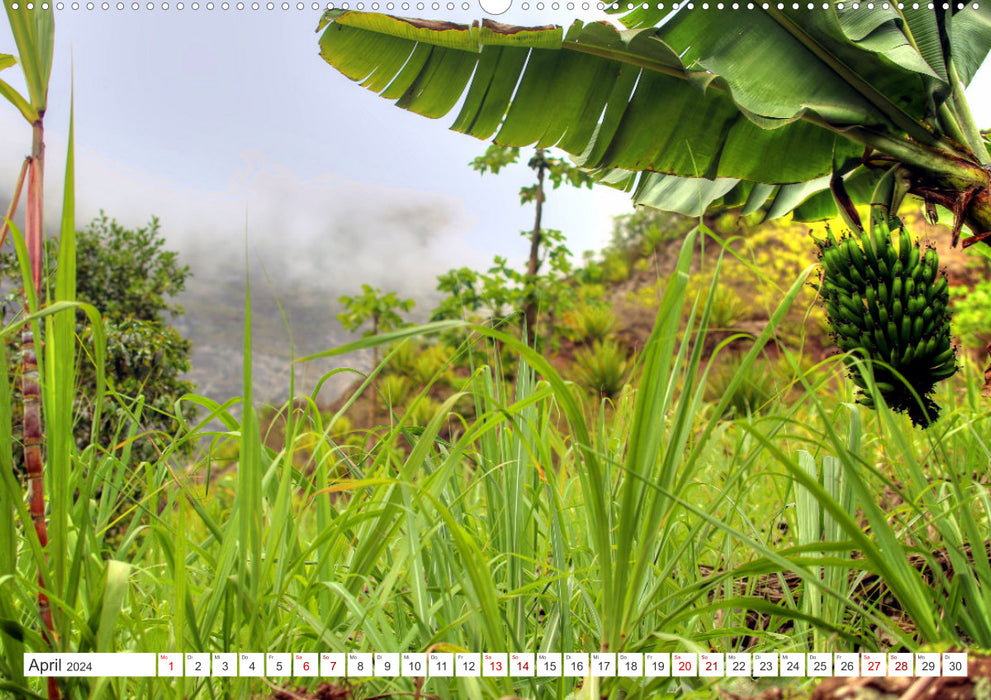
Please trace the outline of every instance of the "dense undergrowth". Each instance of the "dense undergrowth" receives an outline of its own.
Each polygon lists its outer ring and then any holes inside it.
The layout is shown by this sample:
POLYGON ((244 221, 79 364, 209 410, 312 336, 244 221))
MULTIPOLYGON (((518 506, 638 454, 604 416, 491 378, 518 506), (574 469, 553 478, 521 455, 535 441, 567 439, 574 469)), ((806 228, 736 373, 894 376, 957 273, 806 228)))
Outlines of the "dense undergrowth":
MULTIPOLYGON (((461 321, 441 321, 363 339, 320 356, 380 346, 389 352, 340 410, 322 410, 312 392, 282 406, 278 441, 264 435, 251 394, 250 297, 246 302, 244 396, 221 405, 205 397, 187 394, 175 407, 177 420, 188 403, 202 408, 201 418, 175 435, 155 435, 162 457, 138 463, 130 449, 141 425, 141 403, 124 401, 111 448, 75 449, 50 494, 51 543, 45 561, 30 526, 20 484, 4 469, 0 515, 0 688, 19 697, 41 692, 41 685, 23 677, 22 652, 47 650, 37 622, 38 562, 54 610, 58 648, 70 651, 734 651, 836 651, 991 645, 988 466, 989 413, 972 366, 938 390, 944 418, 923 433, 882 404, 876 412, 856 405, 839 357, 811 363, 798 347, 774 341, 774 388, 740 405, 785 320, 808 315, 809 266, 783 289, 763 330, 744 338, 711 330, 722 270, 716 265, 702 288, 692 263, 703 230, 689 233, 662 285, 652 334, 626 361, 630 380, 611 392, 589 391, 511 333, 461 321), (384 380, 413 343, 440 337, 461 341, 415 381, 384 380), (364 392, 376 392, 385 420, 356 433, 347 413, 364 392), (181 456, 185 445, 207 446, 194 464, 181 456), (724 390, 712 393, 716 371, 724 390)), ((412 679, 349 679, 354 697, 417 691, 448 698, 652 697, 669 689, 715 695, 707 679, 591 679, 431 678, 418 691, 412 679)), ((66 697, 253 697, 291 681, 271 678, 76 679, 63 683, 66 697)), ((10 388, 0 382, 0 426, 11 424, 10 388)), ((0 429, 0 457, 8 466, 13 446, 8 426, 0 429)), ((72 362, 72 349, 60 344, 45 362, 72 362)), ((56 415, 47 424, 48 435, 72 429, 56 415)))

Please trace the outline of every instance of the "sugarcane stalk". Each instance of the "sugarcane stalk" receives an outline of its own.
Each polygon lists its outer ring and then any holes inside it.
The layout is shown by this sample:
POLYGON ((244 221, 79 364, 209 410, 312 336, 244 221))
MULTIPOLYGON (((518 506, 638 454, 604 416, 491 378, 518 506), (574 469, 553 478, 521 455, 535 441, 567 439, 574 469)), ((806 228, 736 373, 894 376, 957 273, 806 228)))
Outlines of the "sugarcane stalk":
MULTIPOLYGON (((34 334, 31 325, 27 324, 22 332, 21 365, 21 382, 23 410, 23 444, 30 516, 44 557, 38 564, 38 612, 43 625, 42 635, 48 645, 54 650, 56 645, 53 617, 45 586, 43 572, 47 565, 47 549, 48 540, 46 506, 44 491, 44 463, 42 453, 43 438, 41 404, 40 380, 34 334)), ((43 125, 40 118, 33 125, 33 141, 27 176, 27 204, 25 222, 26 235, 25 240, 32 278, 25 281, 25 286, 30 283, 36 295, 40 291, 44 235, 43 220, 43 192, 44 156, 43 125)), ((49 700, 58 700, 61 696, 55 677, 48 677, 47 688, 49 700)), ((25 288, 24 309, 29 309, 28 294, 25 288)))

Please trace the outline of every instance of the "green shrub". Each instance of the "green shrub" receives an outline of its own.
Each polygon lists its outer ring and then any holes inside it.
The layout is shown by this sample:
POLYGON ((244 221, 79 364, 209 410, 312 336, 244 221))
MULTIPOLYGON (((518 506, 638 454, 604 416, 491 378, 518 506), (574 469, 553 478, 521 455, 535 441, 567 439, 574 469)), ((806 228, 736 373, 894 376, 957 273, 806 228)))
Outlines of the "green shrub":
POLYGON ((390 346, 386 355, 385 366, 385 370, 391 373, 408 377, 412 376, 415 362, 421 352, 423 345, 412 340, 407 340, 390 346))
MULTIPOLYGON (((734 328, 744 315, 746 311, 746 306, 735 291, 719 284, 715 289, 710 311, 709 324, 710 329, 717 330, 725 330, 734 328)), ((689 299, 694 299, 697 293, 699 301, 698 307, 699 311, 704 308, 712 291, 710 279, 703 275, 693 276, 689 284, 689 299)))
POLYGON ((575 340, 584 342, 603 341, 610 335, 617 325, 617 320, 611 308, 602 304, 585 304, 568 315, 568 323, 569 329, 575 340))
POLYGON ((406 414, 406 418, 409 423, 416 426, 426 426, 436 415, 441 408, 441 403, 426 395, 422 395, 411 402, 406 414))
POLYGON ((606 282, 613 283, 617 283, 625 280, 629 278, 631 269, 630 263, 624 252, 613 250, 607 252, 602 264, 603 272, 603 276, 606 282))
POLYGON ((590 390, 605 398, 615 397, 624 388, 631 365, 624 347, 612 339, 603 341, 596 341, 593 346, 580 349, 574 356, 580 383, 590 390))
POLYGON ((407 377, 396 374, 388 374, 381 377, 377 383, 379 406, 387 412, 401 407, 405 404, 411 389, 411 382, 407 377))
POLYGON ((663 242, 683 237, 695 223, 694 219, 678 214, 648 207, 641 207, 631 213, 613 217, 612 248, 629 251, 639 250, 641 254, 648 255, 663 242))
POLYGON ((415 386, 426 386, 437 381, 444 382, 449 382, 450 377, 449 367, 454 352, 452 348, 442 343, 422 348, 412 363, 410 378, 415 386))
POLYGON ((586 303, 600 301, 606 296, 606 289, 604 284, 600 283, 586 283, 578 286, 576 297, 579 303, 583 302, 586 303))
POLYGON ((983 280, 970 289, 960 286, 950 287, 952 310, 953 314, 952 318, 953 334, 958 337, 966 348, 983 350, 991 340, 987 319, 991 316, 991 281, 983 280))
MULTIPOLYGON (((108 395, 104 401, 99 432, 102 447, 119 444, 115 436, 118 426, 123 425, 134 398, 144 397, 138 437, 131 446, 132 461, 154 461, 162 448, 163 436, 176 436, 180 431, 180 421, 195 417, 193 405, 185 404, 179 417, 175 415, 174 402, 195 388, 183 375, 190 370, 192 344, 171 325, 171 319, 184 314, 183 308, 171 300, 184 289, 190 269, 179 264, 177 252, 165 250, 165 238, 159 234, 159 220, 153 217, 147 227, 128 230, 102 213, 86 229, 76 232, 77 299, 93 304, 102 314, 106 340, 106 376, 109 388, 119 396, 108 395)), ((82 357, 77 374, 75 438, 80 449, 91 442, 93 409, 92 398, 96 393, 96 368, 89 357, 82 357)), ((19 333, 8 337, 9 373, 18 372, 19 333)), ((5 305, 16 309, 23 291, 19 277, 12 277, 5 305)), ((91 330, 82 312, 78 313, 77 330, 83 340, 83 347, 92 347, 91 330)), ((49 238, 47 255, 50 279, 54 279, 57 241, 49 238)), ((18 268, 11 254, 6 254, 1 264, 8 275, 14 275, 18 268)), ((14 383, 15 401, 20 402, 20 382, 14 383)), ((14 450, 16 465, 22 457, 20 450, 14 450)), ((20 427, 14 428, 19 440, 20 427)))
POLYGON ((589 250, 583 253, 583 257, 584 265, 576 270, 574 274, 575 281, 581 285, 599 285, 603 282, 604 276, 604 271, 601 264, 595 260, 596 252, 589 250))
POLYGON ((732 359, 719 363, 715 369, 709 373, 704 396, 707 401, 717 402, 730 392, 731 398, 722 417, 726 418, 743 417, 759 414, 767 409, 778 394, 774 369, 766 362, 756 363, 750 372, 745 373, 743 380, 731 392, 731 383, 740 372, 741 357, 735 355, 732 359))
POLYGON ((685 224, 680 222, 676 225, 672 226, 663 224, 657 221, 652 221, 643 231, 640 246, 641 253, 647 257, 652 253, 664 242, 682 237, 684 233, 685 224))
MULTIPOLYGON (((353 421, 349 416, 345 415, 338 416, 331 429, 329 435, 335 442, 342 442, 354 429, 353 421)), ((334 417, 333 413, 328 412, 321 414, 321 422, 326 426, 334 417)))

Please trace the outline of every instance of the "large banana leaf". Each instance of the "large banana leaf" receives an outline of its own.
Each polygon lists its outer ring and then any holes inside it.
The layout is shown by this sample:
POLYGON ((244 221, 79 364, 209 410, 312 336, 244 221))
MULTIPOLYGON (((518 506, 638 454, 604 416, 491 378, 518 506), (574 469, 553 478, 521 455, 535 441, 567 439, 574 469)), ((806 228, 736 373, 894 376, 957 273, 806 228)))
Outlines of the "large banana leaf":
POLYGON ((670 13, 639 9, 620 18, 627 28, 620 30, 606 22, 522 28, 487 21, 466 25, 346 11, 326 12, 319 28, 321 56, 344 74, 404 108, 434 119, 446 115, 465 97, 452 129, 504 145, 560 147, 608 184, 634 191, 637 202, 694 214, 716 201, 780 215, 809 200, 799 213, 815 218, 836 212, 831 197, 807 198, 828 185, 834 170, 862 186, 849 188, 856 201, 879 180, 882 169, 861 164, 865 150, 906 165, 931 188, 986 188, 988 153, 959 95, 991 48, 991 3, 953 13, 932 10, 695 10, 670 13))

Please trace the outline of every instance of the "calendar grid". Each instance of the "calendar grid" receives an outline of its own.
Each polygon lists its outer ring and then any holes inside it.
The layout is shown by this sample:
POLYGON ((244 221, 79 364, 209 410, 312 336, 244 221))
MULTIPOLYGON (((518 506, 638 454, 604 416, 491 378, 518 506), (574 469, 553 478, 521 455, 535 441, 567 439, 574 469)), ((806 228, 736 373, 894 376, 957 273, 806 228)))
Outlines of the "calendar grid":
POLYGON ((520 652, 444 653, 350 652, 346 653, 282 652, 195 653, 165 652, 155 653, 33 653, 24 654, 24 674, 29 677, 238 677, 262 677, 276 679, 315 677, 334 678, 470 677, 515 678, 597 677, 652 678, 797 677, 967 676, 968 660, 967 653, 906 652, 822 653, 697 653, 693 652, 633 653, 549 653, 520 652))

